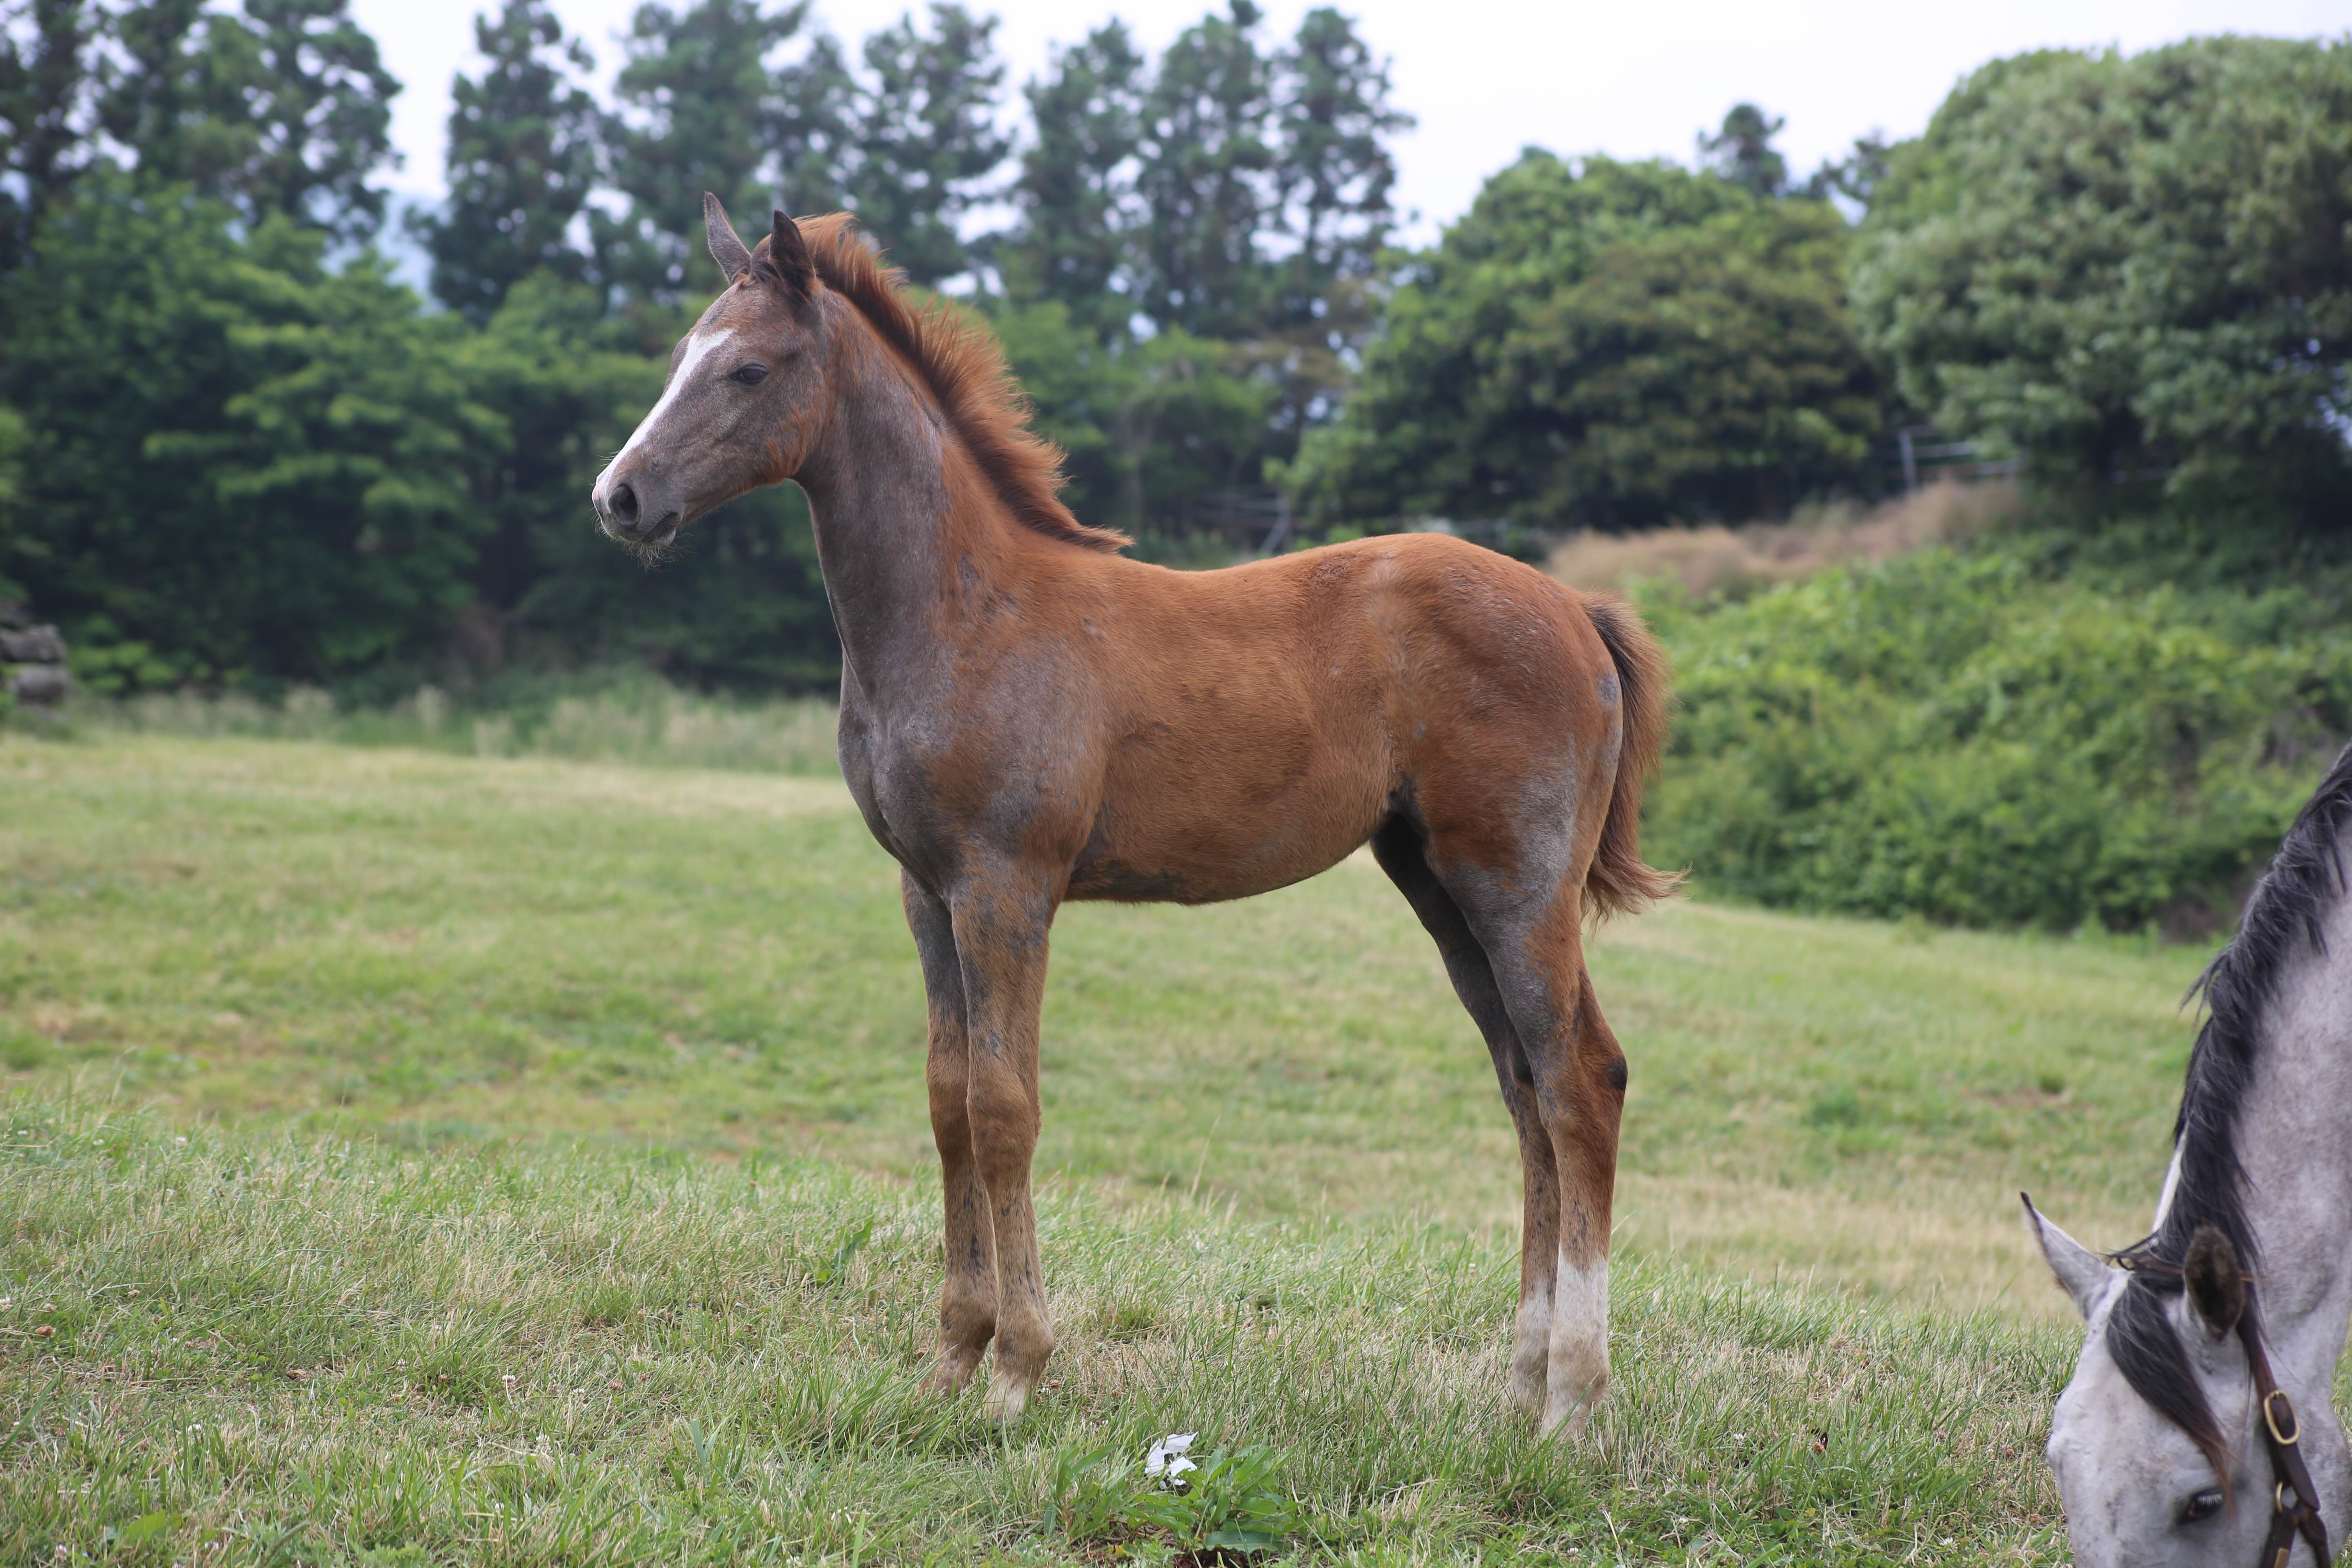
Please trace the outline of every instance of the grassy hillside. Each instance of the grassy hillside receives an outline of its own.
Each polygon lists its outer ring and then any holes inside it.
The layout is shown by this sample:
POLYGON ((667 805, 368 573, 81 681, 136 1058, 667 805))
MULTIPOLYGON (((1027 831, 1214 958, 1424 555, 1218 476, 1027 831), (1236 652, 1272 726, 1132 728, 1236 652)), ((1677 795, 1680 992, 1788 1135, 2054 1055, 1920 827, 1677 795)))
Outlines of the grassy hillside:
MULTIPOLYGON (((73 744, 0 740, 0 1056, 16 1085, 159 1101, 175 1119, 274 1114, 410 1148, 567 1132, 678 1149, 824 1157, 898 1177, 930 1163, 920 1084, 923 1002, 894 876, 835 782, 265 742, 116 737, 73 744)), ((1607 931, 1593 953, 1600 994, 1632 1057, 1620 1245, 1690 1262, 2055 1317, 2063 1303, 2029 1268, 2011 1211, 2024 1185, 2082 1234, 2123 1240, 2150 1209, 2189 1032, 2174 1005, 2200 959, 2195 951, 1815 920, 1682 901, 1607 931)), ((1484 1051, 1444 984, 1432 947, 1376 868, 1359 860, 1282 894, 1208 910, 1073 906, 1060 920, 1046 1017, 1045 1166, 1125 1198, 1172 1191, 1252 1216, 1433 1222, 1492 1239, 1516 1232, 1517 1158, 1484 1051)))

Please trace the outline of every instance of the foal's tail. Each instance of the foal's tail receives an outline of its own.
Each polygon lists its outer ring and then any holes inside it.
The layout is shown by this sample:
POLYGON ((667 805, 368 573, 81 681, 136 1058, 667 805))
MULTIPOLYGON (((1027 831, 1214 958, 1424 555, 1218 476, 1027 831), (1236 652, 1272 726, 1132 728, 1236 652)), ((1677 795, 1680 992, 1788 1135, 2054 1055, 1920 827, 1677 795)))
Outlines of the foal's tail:
POLYGON ((1597 921, 1617 913, 1633 913, 1676 891, 1684 878, 1650 868, 1641 858, 1638 841, 1643 786, 1659 762, 1667 734, 1668 679, 1664 654, 1636 612, 1617 598, 1586 592, 1578 597, 1616 668, 1622 713, 1622 742, 1611 803, 1584 888, 1588 914, 1597 921))

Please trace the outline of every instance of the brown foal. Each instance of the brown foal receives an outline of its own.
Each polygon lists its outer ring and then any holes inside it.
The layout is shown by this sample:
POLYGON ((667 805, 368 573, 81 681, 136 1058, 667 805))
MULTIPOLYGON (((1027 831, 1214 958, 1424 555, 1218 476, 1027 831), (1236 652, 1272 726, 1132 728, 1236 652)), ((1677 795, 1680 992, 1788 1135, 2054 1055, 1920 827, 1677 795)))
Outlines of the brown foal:
POLYGON ((1439 945, 1456 991, 1486 1040, 1521 1144, 1525 1183, 1522 1283, 1508 1394, 1549 1429, 1581 1419, 1607 1382, 1607 1254, 1625 1060, 1595 1001, 1580 948, 1586 921, 1665 893, 1672 883, 1640 861, 1636 837, 1642 784, 1663 740, 1664 668, 1645 628, 1619 603, 1573 593, 1523 564, 1444 535, 1382 536, 1202 574, 1166 570, 1121 556, 1121 536, 1081 526, 1057 500, 1059 453, 1026 431, 1025 408, 986 331, 947 306, 918 312, 843 216, 775 223, 754 252, 706 197, 709 248, 731 283, 678 345, 659 402, 596 482, 593 500, 608 534, 647 548, 748 489, 793 479, 806 490, 845 661, 838 754, 872 833, 897 860, 929 998, 928 1094, 944 1179, 946 1259, 937 1388, 961 1387, 994 1342, 990 1413, 1016 1418, 1055 1345, 1039 1263, 1030 1173, 1039 1126, 1039 1019, 1051 922, 1065 900, 1213 901, 1264 892, 1318 874, 1367 842, 1439 945))

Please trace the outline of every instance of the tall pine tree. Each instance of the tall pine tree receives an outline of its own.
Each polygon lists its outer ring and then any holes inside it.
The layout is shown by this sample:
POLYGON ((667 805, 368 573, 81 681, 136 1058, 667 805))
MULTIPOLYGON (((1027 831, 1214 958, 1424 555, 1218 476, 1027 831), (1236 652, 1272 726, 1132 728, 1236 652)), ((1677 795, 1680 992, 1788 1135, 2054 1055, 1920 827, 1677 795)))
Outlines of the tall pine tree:
POLYGON ((919 284, 931 285, 971 269, 973 256, 958 231, 961 218, 988 193, 983 183, 1009 156, 1013 139, 995 123, 1005 68, 992 52, 996 18, 976 19, 961 4, 933 4, 930 34, 919 32, 910 16, 866 38, 862 53, 869 76, 857 93, 854 126, 854 165, 845 177, 859 220, 888 249, 891 260, 919 284))
POLYGON ((584 204, 598 174, 598 110, 573 76, 593 69, 593 60, 579 39, 565 39, 560 21, 543 0, 507 0, 498 20, 476 16, 477 48, 489 62, 478 79, 457 77, 448 127, 447 173, 450 194, 445 211, 412 225, 435 258, 431 285, 439 298, 478 325, 495 312, 515 283, 542 268, 569 279, 580 276, 586 258, 568 244, 567 231, 584 204))
POLYGON ((1055 50, 1048 75, 1025 87, 1036 142, 1024 152, 1012 193, 1020 220, 993 249, 1007 289, 1015 299, 1054 300, 1076 321, 1105 342, 1123 337, 1139 306, 1133 295, 1132 250, 1139 210, 1134 190, 1134 164, 1141 145, 1146 60, 1123 24, 1115 20, 1091 33, 1083 43, 1055 50))
POLYGON ((402 89, 381 63, 376 44, 350 14, 348 0, 244 0, 241 12, 206 10, 197 0, 154 0, 122 11, 113 28, 115 47, 104 73, 99 121, 110 139, 133 152, 142 178, 182 184, 230 203, 248 223, 276 214, 349 240, 371 237, 382 223, 385 192, 368 184, 372 175, 396 158, 389 140, 390 101, 402 89))
POLYGON ((1253 336, 1264 322, 1270 301, 1264 239, 1279 205, 1271 135, 1274 100, 1271 64, 1259 50, 1255 35, 1263 16, 1251 0, 1234 0, 1230 16, 1208 16, 1181 35, 1162 59, 1146 106, 1147 145, 1137 184, 1149 216, 1138 264, 1143 309, 1159 325, 1230 341, 1253 336))
POLYGON ((93 153, 88 140, 92 112, 94 52, 102 19, 85 0, 31 0, 0 10, 0 277, 11 272, 23 261, 32 231, 47 208, 65 193, 93 153))
POLYGON ((630 203, 625 217, 591 214, 593 246, 603 280, 628 296, 666 302, 688 290, 702 247, 701 193, 715 192, 748 229, 763 228, 772 204, 797 214, 842 206, 841 176, 850 139, 845 107, 852 79, 837 43, 822 34, 813 38, 802 60, 771 68, 769 58, 803 34, 810 0, 769 14, 754 0, 699 0, 683 11, 652 1, 636 11, 616 91, 621 111, 606 119, 604 133, 614 184, 630 203))
POLYGON ((1294 320, 1315 319, 1325 292, 1339 279, 1368 276, 1390 234, 1396 166, 1386 139, 1414 125, 1413 117, 1393 107, 1386 62, 1376 58, 1347 17, 1325 6, 1307 13, 1293 43, 1276 60, 1279 99, 1276 112, 1279 142, 1278 181, 1284 227, 1297 246, 1285 263, 1280 312, 1294 320))

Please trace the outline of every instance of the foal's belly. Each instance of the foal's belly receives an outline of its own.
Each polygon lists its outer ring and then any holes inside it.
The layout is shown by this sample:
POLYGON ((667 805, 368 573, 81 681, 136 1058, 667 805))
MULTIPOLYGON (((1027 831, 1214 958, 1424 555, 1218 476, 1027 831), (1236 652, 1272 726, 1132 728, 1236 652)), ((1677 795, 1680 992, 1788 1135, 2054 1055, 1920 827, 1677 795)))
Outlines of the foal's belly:
POLYGON ((1273 773, 1251 767, 1220 767, 1204 755, 1162 768, 1128 766, 1115 770, 1086 844, 1073 866, 1066 896, 1071 899, 1203 903, 1251 896, 1307 879, 1337 864, 1370 837, 1387 811, 1391 786, 1382 757, 1351 754, 1352 749, 1317 756, 1301 768, 1273 773))

